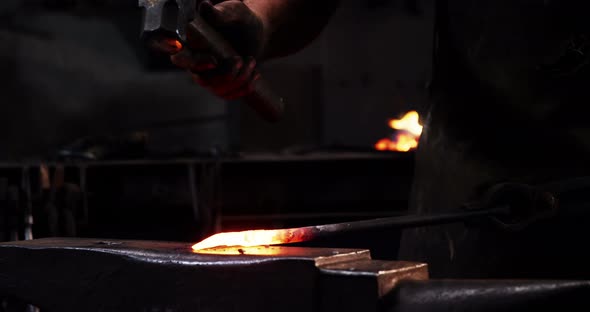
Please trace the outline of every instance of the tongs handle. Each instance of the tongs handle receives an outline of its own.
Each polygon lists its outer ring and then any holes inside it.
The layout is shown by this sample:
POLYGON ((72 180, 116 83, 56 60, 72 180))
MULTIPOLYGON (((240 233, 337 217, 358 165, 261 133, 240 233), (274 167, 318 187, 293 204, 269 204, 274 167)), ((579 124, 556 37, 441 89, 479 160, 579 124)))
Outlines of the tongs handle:
MULTIPOLYGON (((227 40, 222 36, 201 17, 198 13, 192 22, 187 26, 187 43, 190 49, 194 51, 204 51, 219 59, 230 59, 239 55, 227 40)), ((263 78, 259 78, 254 83, 253 91, 240 99, 252 108, 262 117, 268 121, 273 122, 279 121, 283 113, 285 104, 283 99, 274 93, 267 83, 263 78)))

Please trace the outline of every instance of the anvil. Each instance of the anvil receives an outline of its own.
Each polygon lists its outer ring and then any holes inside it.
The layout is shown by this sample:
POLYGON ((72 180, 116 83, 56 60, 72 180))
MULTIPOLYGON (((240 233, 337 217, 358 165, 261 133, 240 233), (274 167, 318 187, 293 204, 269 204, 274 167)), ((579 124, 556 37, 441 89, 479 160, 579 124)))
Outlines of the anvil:
POLYGON ((204 254, 194 253, 188 243, 86 239, 61 239, 57 238, 0 244, 0 297, 14 297, 39 306, 44 311, 206 311, 381 311, 385 312, 432 311, 554 311, 566 307, 567 311, 590 311, 590 281, 490 280, 428 280, 427 264, 406 262, 372 260, 367 250, 275 247, 227 248, 210 250, 204 254))
POLYGON ((421 263, 399 262, 372 260, 368 250, 303 248, 299 247, 257 247, 210 250, 206 255, 193 252, 190 244, 165 242, 53 238, 0 244, 0 295, 15 297, 51 311, 327 311, 336 305, 363 307, 375 311, 380 297, 389 292, 400 279, 428 279, 427 265, 421 263), (341 285, 346 285, 346 292, 341 292, 341 285), (347 296, 352 291, 356 296, 347 296))

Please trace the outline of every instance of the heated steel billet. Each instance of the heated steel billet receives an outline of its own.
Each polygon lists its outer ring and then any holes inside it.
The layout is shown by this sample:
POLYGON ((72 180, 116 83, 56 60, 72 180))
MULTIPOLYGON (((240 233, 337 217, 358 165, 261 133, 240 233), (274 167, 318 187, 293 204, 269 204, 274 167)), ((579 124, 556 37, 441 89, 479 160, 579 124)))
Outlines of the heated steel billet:
POLYGON ((382 303, 382 311, 393 312, 410 312, 414 311, 427 312, 441 312, 445 311, 464 312, 488 312, 505 311, 509 312, 538 311, 590 311, 590 281, 555 281, 495 280, 431 280, 427 281, 400 281, 395 290, 385 297, 382 303))
POLYGON ((320 225, 295 228, 268 230, 254 230, 238 232, 220 233, 207 238, 192 247, 196 250, 201 250, 223 246, 245 245, 249 246, 264 245, 272 245, 305 242, 337 236, 345 233, 384 229, 417 227, 462 222, 485 217, 496 217, 510 215, 511 210, 507 205, 494 208, 470 211, 463 211, 437 214, 423 215, 411 215, 332 224, 320 225))
POLYGON ((492 186, 481 196, 480 200, 466 203, 458 210, 435 214, 419 214, 369 220, 293 228, 269 230, 254 230, 238 232, 220 233, 213 235, 194 245, 192 249, 199 250, 221 246, 244 245, 248 246, 265 245, 272 245, 303 242, 327 238, 345 233, 384 229, 398 229, 446 224, 471 221, 488 218, 494 224, 503 230, 512 231, 519 231, 536 222, 556 215, 559 207, 559 201, 552 193, 535 188, 528 185, 511 183, 503 183, 492 186))
POLYGON ((187 243, 85 239, 63 239, 55 238, 0 244, 0 296, 12 296, 51 311, 297 311, 322 311, 322 302, 327 303, 348 285, 353 285, 365 295, 361 297, 364 306, 377 306, 381 294, 386 293, 401 279, 427 279, 427 265, 418 263, 373 261, 366 250, 273 247, 231 248, 209 250, 207 254, 193 252, 187 243), (341 284, 332 282, 334 275, 344 280, 341 284))

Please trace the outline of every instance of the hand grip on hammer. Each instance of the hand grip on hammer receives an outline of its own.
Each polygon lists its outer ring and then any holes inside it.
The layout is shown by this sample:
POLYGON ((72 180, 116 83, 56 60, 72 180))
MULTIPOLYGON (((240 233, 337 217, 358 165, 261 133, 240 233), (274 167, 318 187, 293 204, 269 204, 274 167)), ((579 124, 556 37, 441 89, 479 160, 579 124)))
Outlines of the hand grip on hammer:
MULTIPOLYGON (((194 20, 187 26, 187 43, 193 51, 205 51, 220 59, 228 59, 239 55, 231 45, 214 29, 201 17, 197 14, 194 20)), ((252 108, 265 119, 272 122, 279 121, 284 110, 284 101, 272 91, 268 84, 261 78, 254 82, 254 87, 252 92, 240 99, 252 108)))

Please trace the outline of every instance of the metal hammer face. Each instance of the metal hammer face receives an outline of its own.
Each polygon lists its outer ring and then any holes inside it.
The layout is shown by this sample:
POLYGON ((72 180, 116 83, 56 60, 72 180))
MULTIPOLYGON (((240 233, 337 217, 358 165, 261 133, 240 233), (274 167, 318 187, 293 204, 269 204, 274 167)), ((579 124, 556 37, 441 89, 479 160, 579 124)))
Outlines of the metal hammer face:
POLYGON ((151 44, 166 40, 177 40, 183 43, 186 41, 186 28, 189 22, 193 20, 196 14, 196 4, 197 0, 139 0, 139 6, 144 8, 142 31, 142 38, 147 42, 151 44))
MULTIPOLYGON (((192 50, 198 52, 205 50, 217 59, 226 59, 239 55, 230 43, 204 20, 198 14, 196 10, 198 0, 139 0, 139 5, 144 8, 144 15, 142 36, 147 45, 154 49, 167 54, 174 54, 178 52, 186 45, 192 50), (187 39, 187 32, 190 32, 190 44, 187 39)), ((251 93, 242 97, 243 101, 253 108, 267 121, 274 122, 279 120, 284 111, 284 101, 272 91, 267 83, 261 79, 257 79, 251 93)))

